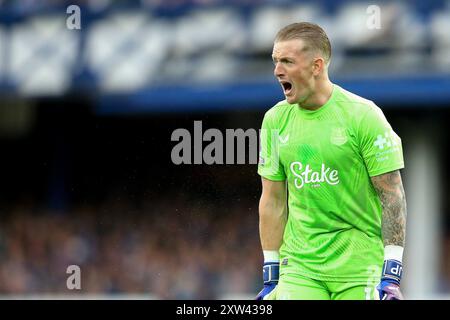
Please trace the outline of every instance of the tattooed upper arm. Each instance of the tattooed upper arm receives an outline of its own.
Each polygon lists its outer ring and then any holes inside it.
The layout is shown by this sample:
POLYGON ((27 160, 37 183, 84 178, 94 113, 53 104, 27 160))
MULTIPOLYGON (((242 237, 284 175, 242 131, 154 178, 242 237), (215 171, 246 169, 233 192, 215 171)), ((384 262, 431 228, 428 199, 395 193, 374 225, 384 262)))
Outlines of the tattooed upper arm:
POLYGON ((384 245, 392 245, 405 246, 406 218, 406 201, 405 194, 401 178, 400 172, 397 170, 377 176, 371 178, 374 187, 377 192, 381 202, 383 211, 382 218, 382 233, 384 245))

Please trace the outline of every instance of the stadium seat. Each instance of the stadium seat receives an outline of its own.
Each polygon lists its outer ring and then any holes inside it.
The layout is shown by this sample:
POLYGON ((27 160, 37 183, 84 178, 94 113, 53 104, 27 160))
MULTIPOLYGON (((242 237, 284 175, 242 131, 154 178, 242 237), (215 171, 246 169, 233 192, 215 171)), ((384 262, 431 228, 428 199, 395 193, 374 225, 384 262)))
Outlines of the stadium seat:
POLYGON ((443 68, 450 71, 450 37, 449 33, 450 27, 450 8, 445 11, 440 12, 436 12, 432 15, 430 25, 430 30, 432 42, 433 50, 432 60, 435 66, 441 70, 443 68))
POLYGON ((148 84, 153 80, 157 80, 160 75, 159 71, 169 49, 170 29, 167 23, 157 20, 151 20, 148 15, 136 12, 122 14, 117 14, 94 24, 91 28, 87 37, 87 42, 85 54, 85 59, 89 68, 98 74, 100 79, 99 87, 106 91, 125 91, 136 90, 148 84))
POLYGON ((8 76, 10 81, 18 86, 18 91, 26 95, 34 95, 38 94, 49 95, 54 95, 62 93, 69 88, 72 73, 78 53, 79 37, 74 33, 69 31, 66 27, 66 22, 64 18, 60 16, 37 16, 18 24, 14 25, 10 34, 10 42, 7 46, 9 59, 8 70, 8 76))

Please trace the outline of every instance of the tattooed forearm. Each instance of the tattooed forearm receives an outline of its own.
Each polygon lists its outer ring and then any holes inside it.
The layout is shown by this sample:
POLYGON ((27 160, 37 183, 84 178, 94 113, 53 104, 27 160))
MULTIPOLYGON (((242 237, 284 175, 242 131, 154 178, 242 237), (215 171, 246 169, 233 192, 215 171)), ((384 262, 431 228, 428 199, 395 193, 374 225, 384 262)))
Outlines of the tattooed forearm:
POLYGON ((401 178, 399 170, 373 177, 372 178, 372 182, 380 198, 383 210, 382 219, 382 233, 384 245, 396 245, 404 247, 405 243, 406 221, 406 200, 401 178))

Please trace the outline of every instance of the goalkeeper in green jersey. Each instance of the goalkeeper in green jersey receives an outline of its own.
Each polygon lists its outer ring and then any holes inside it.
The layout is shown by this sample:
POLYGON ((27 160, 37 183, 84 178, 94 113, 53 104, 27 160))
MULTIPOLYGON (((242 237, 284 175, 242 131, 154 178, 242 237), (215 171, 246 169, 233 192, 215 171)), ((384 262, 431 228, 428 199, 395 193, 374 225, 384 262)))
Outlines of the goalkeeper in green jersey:
POLYGON ((357 96, 330 82, 327 70, 331 56, 331 46, 327 35, 319 26, 309 23, 294 23, 280 30, 276 37, 273 50, 274 74, 282 88, 286 99, 280 102, 266 112, 261 129, 261 144, 258 171, 262 178, 262 193, 259 205, 259 229, 264 258, 263 274, 264 286, 256 299, 403 299, 400 289, 403 249, 405 244, 406 202, 399 169, 404 168, 401 140, 393 130, 382 112, 373 102, 357 96))

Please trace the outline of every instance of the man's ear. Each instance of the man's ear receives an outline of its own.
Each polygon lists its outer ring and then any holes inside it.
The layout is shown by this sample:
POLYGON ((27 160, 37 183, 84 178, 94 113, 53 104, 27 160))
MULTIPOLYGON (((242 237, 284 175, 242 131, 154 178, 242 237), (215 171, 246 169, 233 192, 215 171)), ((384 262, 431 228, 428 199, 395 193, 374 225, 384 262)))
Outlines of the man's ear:
POLYGON ((319 57, 316 57, 313 62, 313 75, 316 76, 320 75, 326 66, 326 64, 323 58, 319 57))

